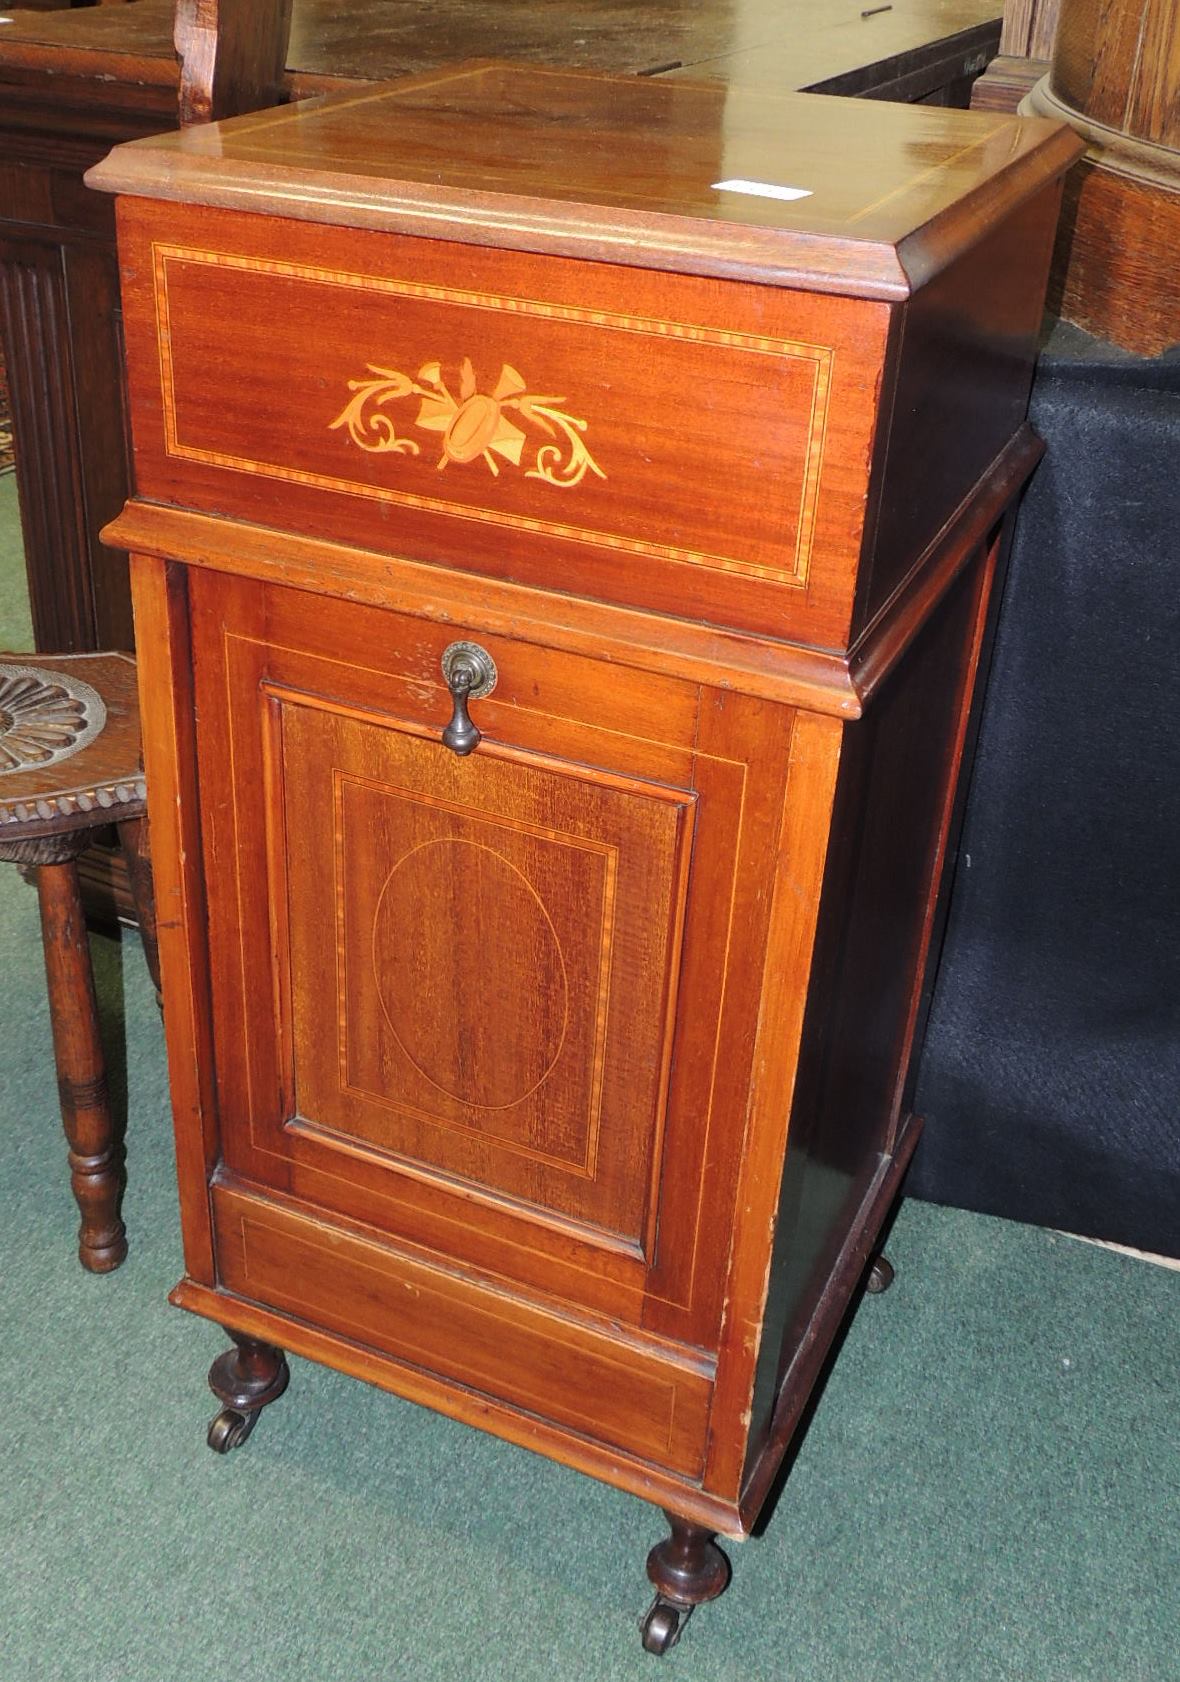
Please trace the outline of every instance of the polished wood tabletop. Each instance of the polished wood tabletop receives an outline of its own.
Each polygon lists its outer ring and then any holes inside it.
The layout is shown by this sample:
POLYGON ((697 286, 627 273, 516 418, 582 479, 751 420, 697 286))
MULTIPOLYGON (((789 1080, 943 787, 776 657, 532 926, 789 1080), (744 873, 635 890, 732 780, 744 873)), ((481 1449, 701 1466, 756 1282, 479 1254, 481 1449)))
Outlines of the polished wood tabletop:
POLYGON ((981 206, 1020 197, 1077 148, 1067 129, 1013 117, 788 94, 732 86, 484 64, 406 79, 394 87, 326 97, 124 145, 86 177, 91 185, 110 191, 380 228, 574 255, 620 258, 647 266, 784 281, 805 270, 807 287, 897 297, 975 237, 981 206))
POLYGON ((976 31, 998 18, 1002 8, 992 0, 901 0, 885 6, 874 0, 824 0, 818 5, 771 4, 758 0, 756 4, 732 6, 727 43, 719 53, 706 57, 694 55, 669 71, 676 76, 709 77, 786 90, 856 92, 869 66, 875 67, 879 80, 886 65, 895 60, 900 70, 908 54, 937 41, 950 42, 976 31))
MULTIPOLYGON (((822 0, 821 4, 784 4, 782 0, 594 0, 579 5, 563 0, 453 0, 444 6, 423 0, 296 0, 288 61, 293 83, 387 79, 479 55, 630 73, 690 72, 741 80, 774 78, 777 86, 807 89, 982 25, 999 24, 1000 0, 899 0, 879 11, 863 0, 822 0)), ((138 0, 135 5, 48 13, 3 9, 10 21, 0 32, 0 78, 53 66, 82 79, 114 75, 125 82, 175 87, 171 0, 138 0)))

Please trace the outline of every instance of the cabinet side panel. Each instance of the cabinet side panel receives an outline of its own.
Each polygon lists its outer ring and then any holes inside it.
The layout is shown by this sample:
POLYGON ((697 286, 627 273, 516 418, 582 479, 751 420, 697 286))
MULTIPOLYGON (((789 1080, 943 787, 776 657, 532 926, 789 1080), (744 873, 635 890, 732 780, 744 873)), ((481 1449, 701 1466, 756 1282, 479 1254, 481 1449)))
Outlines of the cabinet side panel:
POLYGON ((206 895, 200 867, 201 851, 196 759, 192 722, 193 669, 186 569, 138 554, 131 562, 136 619, 141 639, 138 661, 143 755, 149 793, 149 818, 170 1085, 174 1123, 186 1271, 190 1278, 210 1285, 214 1278, 213 1245, 206 1182, 220 1152, 214 1084, 208 970, 206 895))
MULTIPOLYGON (((767 1446, 784 1376, 816 1316, 830 1272, 896 1133, 900 1085, 909 1051, 975 673, 994 552, 980 550, 862 720, 846 729, 801 1054, 788 1138, 771 1280, 755 1388, 749 1466, 767 1446)), ((833 1336, 844 1304, 822 1328, 833 1336)))
POLYGON ((725 1306, 705 1487, 735 1499, 740 1492, 749 1425, 749 1409, 770 1276, 775 1215, 807 1000, 807 979, 812 966, 843 732, 837 720, 799 711, 791 721, 791 758, 777 829, 755 863, 749 884, 769 910, 764 962, 757 976, 757 1018, 745 1129, 726 1143, 738 1153, 736 1203, 716 1203, 713 1227, 728 1252, 728 1263, 716 1270, 724 1280, 725 1306))
POLYGON ((884 463, 884 484, 871 566, 862 570, 854 628, 861 631, 882 609, 936 535, 1003 450, 1025 420, 1061 189, 1054 183, 980 241, 912 299, 905 312, 902 359, 884 463))

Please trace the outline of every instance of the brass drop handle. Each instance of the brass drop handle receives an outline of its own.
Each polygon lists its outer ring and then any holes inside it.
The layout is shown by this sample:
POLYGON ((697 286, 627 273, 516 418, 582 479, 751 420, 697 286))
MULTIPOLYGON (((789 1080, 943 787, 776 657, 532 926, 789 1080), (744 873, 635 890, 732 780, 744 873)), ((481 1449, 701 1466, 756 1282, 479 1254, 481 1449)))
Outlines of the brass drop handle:
POLYGON ((478 643, 456 642, 447 647, 441 658, 442 672, 452 698, 453 713, 441 736, 443 744, 460 756, 469 755, 481 740, 481 732, 469 716, 468 703, 491 693, 497 681, 497 669, 490 655, 478 643))

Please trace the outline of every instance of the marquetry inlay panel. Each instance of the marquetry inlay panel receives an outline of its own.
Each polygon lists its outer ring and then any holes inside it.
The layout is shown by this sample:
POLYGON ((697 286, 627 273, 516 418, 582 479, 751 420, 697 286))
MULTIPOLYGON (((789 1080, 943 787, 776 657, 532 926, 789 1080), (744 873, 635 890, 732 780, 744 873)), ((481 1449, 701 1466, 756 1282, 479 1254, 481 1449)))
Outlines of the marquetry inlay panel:
POLYGON ((605 479, 586 442, 587 422, 562 409, 557 399, 530 391, 520 372, 505 363, 491 388, 481 389, 473 363, 465 356, 450 381, 438 360, 423 365, 415 376, 369 364, 366 378, 349 379, 350 400, 331 425, 331 431, 344 427, 351 441, 367 453, 420 456, 424 445, 408 428, 441 434, 435 467, 482 461, 493 476, 498 476, 505 463, 524 472, 525 476, 559 488, 573 488, 590 472, 605 479), (406 420, 397 416, 391 406, 407 398, 413 401, 406 420))
POLYGON ((158 242, 152 246, 166 456, 172 459, 515 531, 558 537, 648 559, 801 586, 808 578, 824 453, 834 352, 828 346, 672 316, 657 316, 231 252, 200 251, 158 242), (231 291, 243 376, 209 405, 207 367, 214 358, 227 289, 231 291), (734 497, 717 516, 683 498, 684 481, 714 469, 723 451, 734 497), (273 322, 286 323, 281 356, 275 353, 273 322), (441 451, 422 447, 441 433, 441 451))

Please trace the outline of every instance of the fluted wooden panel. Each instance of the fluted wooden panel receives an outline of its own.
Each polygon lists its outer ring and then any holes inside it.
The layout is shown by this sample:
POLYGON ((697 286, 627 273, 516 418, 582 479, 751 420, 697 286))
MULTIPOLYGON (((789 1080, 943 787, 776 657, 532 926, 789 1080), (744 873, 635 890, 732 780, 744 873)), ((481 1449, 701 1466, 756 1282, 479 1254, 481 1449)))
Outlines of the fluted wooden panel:
POLYGON ((1001 55, 1045 61, 1051 56, 1061 0, 1007 0, 1004 10, 1000 48, 1001 55))
MULTIPOLYGON (((119 344, 114 308, 117 298, 109 255, 94 247, 70 248, 29 241, 0 241, 0 344, 7 373, 17 453, 17 475, 35 641, 40 651, 71 652, 132 645, 125 558, 98 543, 97 528, 116 513, 125 498, 127 477, 121 380, 115 362, 119 344), (83 429, 89 430, 91 448, 83 449, 83 429), (77 323, 90 320, 90 329, 74 332, 77 323)), ((122 858, 104 844, 90 848, 78 863, 88 917, 101 924, 135 921, 122 858)))
POLYGON ((95 647, 95 617, 88 542, 83 512, 73 367, 62 250, 47 245, 7 242, 0 249, 0 306, 15 432, 19 442, 17 474, 36 638, 41 650, 80 651, 95 647))
POLYGON ((126 597, 125 560, 102 547, 96 533, 119 510, 127 492, 122 391, 118 371, 117 293, 109 257, 94 246, 67 247, 34 241, 0 241, 0 319, 18 452, 17 474, 36 646, 43 652, 71 652, 132 645, 132 633, 126 597))

